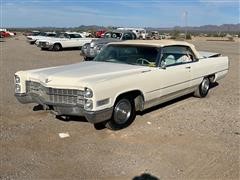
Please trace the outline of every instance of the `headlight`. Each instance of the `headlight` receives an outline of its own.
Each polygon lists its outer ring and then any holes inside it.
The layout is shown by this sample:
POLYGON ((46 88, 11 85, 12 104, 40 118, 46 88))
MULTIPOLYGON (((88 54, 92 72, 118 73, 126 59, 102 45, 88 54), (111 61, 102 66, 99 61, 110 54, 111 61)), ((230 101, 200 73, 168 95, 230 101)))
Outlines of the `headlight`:
POLYGON ((85 88, 84 93, 84 97, 87 98, 92 98, 93 97, 93 93, 91 89, 87 88, 85 88))
POLYGON ((91 41, 90 46, 92 49, 95 45, 95 43, 93 42, 92 43, 91 41))
POLYGON ((20 93, 21 91, 21 86, 18 84, 16 84, 15 87, 15 93, 20 93))
POLYGON ((97 54, 99 54, 103 46, 97 46, 96 49, 97 54))
POLYGON ((87 110, 92 110, 93 106, 93 101, 89 99, 87 99, 85 100, 84 109, 87 110))
POLYGON ((46 45, 50 45, 50 43, 48 42, 46 42, 46 45))
POLYGON ((16 75, 15 76, 15 83, 20 83, 20 77, 16 75))
POLYGON ((97 50, 101 50, 102 46, 97 46, 96 48, 97 50))

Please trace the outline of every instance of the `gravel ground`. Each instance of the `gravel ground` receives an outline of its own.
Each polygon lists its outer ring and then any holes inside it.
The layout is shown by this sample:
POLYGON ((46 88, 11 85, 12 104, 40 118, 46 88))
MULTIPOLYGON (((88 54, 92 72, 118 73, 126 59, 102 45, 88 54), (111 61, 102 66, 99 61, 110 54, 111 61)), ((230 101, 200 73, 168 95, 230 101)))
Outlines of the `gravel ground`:
POLYGON ((21 36, 17 38, 8 39, 0 43, 0 71, 0 81, 1 85, 0 96, 0 179, 132 179, 145 173, 160 179, 240 179, 239 152, 240 129, 239 116, 239 63, 240 59, 239 42, 223 42, 191 41, 196 45, 197 49, 218 52, 228 56, 230 60, 230 70, 228 76, 219 82, 219 85, 210 90, 209 95, 203 99, 187 96, 151 109, 138 116, 131 126, 123 130, 115 132, 106 129, 96 130, 93 125, 76 118, 68 120, 59 120, 55 116, 44 111, 33 112, 33 104, 23 105, 18 103, 14 96, 14 88, 13 75, 15 71, 73 63, 81 61, 80 51, 76 50, 57 52, 42 51, 38 48, 25 42, 25 38, 21 36), (61 132, 67 133, 71 136, 63 139, 58 137, 61 132))

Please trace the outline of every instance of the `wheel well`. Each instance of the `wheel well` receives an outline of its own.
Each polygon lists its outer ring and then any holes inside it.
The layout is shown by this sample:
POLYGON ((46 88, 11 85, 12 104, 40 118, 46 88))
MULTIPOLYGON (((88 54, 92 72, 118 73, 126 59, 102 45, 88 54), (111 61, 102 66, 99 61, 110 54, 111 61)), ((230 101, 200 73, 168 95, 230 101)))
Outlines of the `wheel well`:
POLYGON ((60 45, 61 49, 62 47, 61 43, 54 43, 53 47, 55 45, 60 45))
POLYGON ((115 101, 115 103, 122 98, 125 97, 133 99, 134 104, 135 106, 135 110, 138 111, 142 111, 144 107, 144 98, 143 93, 139 90, 135 90, 131 91, 125 92, 119 95, 118 96, 115 101))
POLYGON ((212 84, 213 83, 215 82, 215 74, 211 74, 211 75, 206 76, 212 84))

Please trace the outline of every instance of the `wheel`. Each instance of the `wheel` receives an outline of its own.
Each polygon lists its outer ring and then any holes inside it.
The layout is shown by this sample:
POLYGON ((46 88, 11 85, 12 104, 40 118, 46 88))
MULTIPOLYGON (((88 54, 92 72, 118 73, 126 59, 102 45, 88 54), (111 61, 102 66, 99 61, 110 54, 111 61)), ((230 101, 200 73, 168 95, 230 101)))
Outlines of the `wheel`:
POLYGON ((60 51, 62 48, 60 44, 54 44, 53 49, 55 51, 60 51))
POLYGON ((85 62, 86 61, 90 61, 94 59, 89 57, 88 57, 84 57, 85 62))
POLYGON ((131 98, 126 98, 126 97, 117 101, 114 107, 114 108, 111 120, 108 121, 105 125, 108 129, 115 130, 119 130, 124 128, 130 125, 134 120, 136 115, 134 102, 133 101, 131 98))
POLYGON ((202 97, 206 97, 208 93, 210 86, 210 82, 209 78, 204 78, 202 82, 199 86, 198 89, 194 92, 194 96, 202 98, 202 97))

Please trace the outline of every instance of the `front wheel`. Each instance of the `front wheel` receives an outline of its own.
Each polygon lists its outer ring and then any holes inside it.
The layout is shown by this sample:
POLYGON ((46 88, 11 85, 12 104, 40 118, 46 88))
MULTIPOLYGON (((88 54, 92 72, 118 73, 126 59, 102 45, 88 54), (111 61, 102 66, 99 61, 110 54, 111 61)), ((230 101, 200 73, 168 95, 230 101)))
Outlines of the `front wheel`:
POLYGON ((60 44, 54 44, 53 49, 55 51, 60 51, 62 48, 60 44))
POLYGON ((202 82, 199 86, 197 90, 194 92, 194 96, 202 98, 202 97, 206 97, 209 91, 210 87, 210 82, 209 78, 204 78, 202 82))
POLYGON ((129 98, 123 98, 119 100, 118 100, 115 105, 114 108, 111 120, 107 122, 105 126, 109 129, 114 130, 119 130, 124 128, 130 125, 134 120, 136 116, 135 107, 133 100, 129 98))

